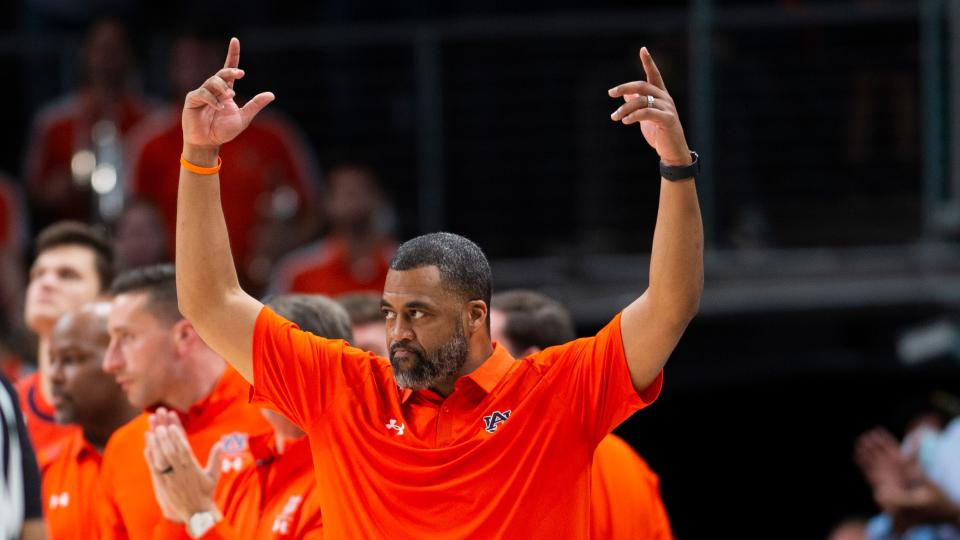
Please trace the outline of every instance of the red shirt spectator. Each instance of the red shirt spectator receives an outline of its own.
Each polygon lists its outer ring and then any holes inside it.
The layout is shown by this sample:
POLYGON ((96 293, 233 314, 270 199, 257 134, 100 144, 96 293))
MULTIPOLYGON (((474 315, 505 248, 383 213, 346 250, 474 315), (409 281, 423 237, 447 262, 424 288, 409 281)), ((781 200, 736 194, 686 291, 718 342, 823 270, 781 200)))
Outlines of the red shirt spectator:
POLYGON ((373 291, 378 293, 382 290, 391 258, 397 246, 390 240, 381 240, 368 256, 352 261, 344 239, 336 237, 331 237, 307 246, 290 254, 279 264, 273 286, 279 292, 294 292, 335 296, 350 292, 373 291))
MULTIPOLYGON (((290 188, 297 194, 300 209, 313 205, 314 163, 302 140, 292 127, 278 117, 263 113, 238 137, 220 150, 223 163, 222 173, 230 182, 223 185, 222 196, 223 208, 231 243, 232 255, 242 270, 250 253, 251 235, 272 204, 270 197, 277 189, 290 188)), ((179 107, 151 116, 132 136, 127 163, 128 178, 126 187, 129 193, 155 203, 167 223, 169 245, 174 246, 180 153, 183 146, 179 107)))
MULTIPOLYGON (((81 52, 83 85, 80 89, 57 100, 41 109, 34 119, 25 172, 28 194, 35 213, 35 226, 40 227, 65 218, 88 222, 93 217, 90 184, 90 176, 97 162, 73 158, 82 150, 93 151, 96 143, 93 131, 99 122, 105 121, 102 137, 115 141, 110 145, 122 146, 124 135, 150 111, 147 102, 129 90, 129 76, 131 57, 125 29, 118 21, 102 19, 90 29, 81 52)), ((122 157, 119 153, 112 160, 122 157)))

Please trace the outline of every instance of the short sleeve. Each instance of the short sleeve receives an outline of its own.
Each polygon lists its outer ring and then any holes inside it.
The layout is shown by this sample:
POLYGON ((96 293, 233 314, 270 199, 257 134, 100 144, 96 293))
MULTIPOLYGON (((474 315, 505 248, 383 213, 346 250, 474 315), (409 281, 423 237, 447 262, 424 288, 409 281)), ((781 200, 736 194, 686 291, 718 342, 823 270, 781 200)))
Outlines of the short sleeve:
POLYGON ((297 326, 264 307, 256 320, 253 342, 253 375, 252 402, 270 405, 306 431, 338 397, 339 393, 353 389, 369 380, 370 370, 363 368, 378 360, 373 354, 351 347, 345 341, 326 339, 300 330, 297 326))
POLYGON ((546 349, 544 353, 557 355, 554 367, 561 378, 566 378, 573 399, 569 400, 573 415, 580 419, 588 439, 595 445, 621 423, 636 411, 649 405, 658 397, 662 384, 662 371, 647 388, 638 393, 634 388, 627 364, 621 335, 620 318, 619 314, 592 338, 583 338, 558 347, 546 349))

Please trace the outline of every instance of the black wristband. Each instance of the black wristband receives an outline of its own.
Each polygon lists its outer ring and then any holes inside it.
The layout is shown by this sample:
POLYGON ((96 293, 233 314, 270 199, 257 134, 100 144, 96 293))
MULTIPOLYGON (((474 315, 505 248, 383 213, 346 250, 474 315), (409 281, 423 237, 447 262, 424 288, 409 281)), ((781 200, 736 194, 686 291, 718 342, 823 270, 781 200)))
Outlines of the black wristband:
POLYGON ((674 181, 694 178, 700 174, 700 163, 698 153, 691 151, 692 164, 685 166, 677 167, 666 165, 661 160, 659 164, 660 176, 670 181, 674 181))

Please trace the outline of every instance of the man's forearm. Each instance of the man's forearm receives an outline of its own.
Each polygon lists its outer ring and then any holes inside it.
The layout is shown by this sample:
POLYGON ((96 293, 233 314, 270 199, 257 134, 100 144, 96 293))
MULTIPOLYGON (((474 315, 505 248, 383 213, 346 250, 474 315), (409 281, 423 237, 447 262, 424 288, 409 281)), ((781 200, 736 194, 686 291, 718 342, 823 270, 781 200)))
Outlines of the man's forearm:
POLYGON ((695 183, 692 179, 673 182, 662 179, 658 213, 651 255, 648 297, 662 316, 669 316, 685 322, 694 316, 699 308, 700 297, 703 289, 703 228, 695 183))
MULTIPOLYGON (((219 305, 223 297, 240 287, 230 249, 229 239, 220 199, 220 174, 200 175, 181 167, 180 173, 176 222, 176 248, 177 286, 180 309, 187 318, 192 320, 195 313, 204 306, 219 305)), ((217 148, 198 148, 184 145, 184 158, 191 163, 204 167, 210 167, 216 164, 218 152, 217 148)))

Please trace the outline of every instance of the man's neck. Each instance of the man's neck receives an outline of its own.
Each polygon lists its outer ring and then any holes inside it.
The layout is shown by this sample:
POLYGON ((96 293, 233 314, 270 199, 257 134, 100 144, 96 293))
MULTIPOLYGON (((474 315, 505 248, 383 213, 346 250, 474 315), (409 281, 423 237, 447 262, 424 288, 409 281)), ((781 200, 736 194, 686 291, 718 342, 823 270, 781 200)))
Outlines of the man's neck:
POLYGON ((46 403, 52 403, 52 390, 49 378, 50 368, 49 341, 49 336, 45 335, 38 335, 38 352, 37 356, 38 366, 37 373, 39 386, 42 397, 46 403))
POLYGON ((188 411, 192 405, 209 396, 222 376, 226 368, 226 363, 218 357, 211 355, 204 355, 203 357, 184 360, 184 368, 175 382, 175 386, 164 399, 164 403, 176 410, 183 412, 188 411))
POLYGON ((466 361, 457 374, 438 383, 431 387, 432 390, 445 398, 453 392, 456 382, 459 378, 470 374, 482 365, 493 353, 492 344, 488 338, 484 341, 480 341, 476 346, 471 346, 468 350, 468 356, 466 361))
POLYGON ((119 428, 137 416, 139 411, 135 409, 123 398, 122 403, 118 402, 114 406, 107 409, 97 416, 95 424, 87 424, 82 426, 83 435, 86 441, 97 449, 102 454, 106 444, 112 434, 119 428))

